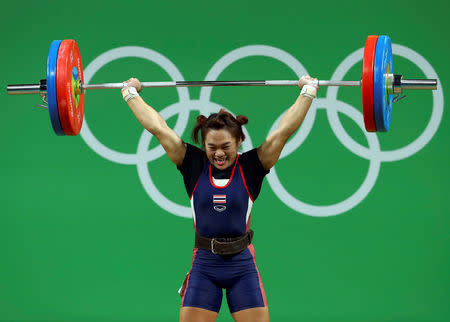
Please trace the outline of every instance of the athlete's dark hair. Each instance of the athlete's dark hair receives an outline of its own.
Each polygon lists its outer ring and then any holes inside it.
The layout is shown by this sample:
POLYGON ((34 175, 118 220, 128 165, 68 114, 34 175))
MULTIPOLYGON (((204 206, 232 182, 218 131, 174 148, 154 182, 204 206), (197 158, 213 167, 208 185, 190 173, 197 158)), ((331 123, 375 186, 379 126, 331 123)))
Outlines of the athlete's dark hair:
POLYGON ((217 130, 224 129, 228 130, 238 143, 240 138, 243 142, 245 140, 245 136, 242 130, 242 125, 248 124, 248 117, 241 115, 239 115, 235 118, 232 114, 228 112, 222 109, 217 113, 211 114, 208 118, 203 115, 199 115, 197 118, 197 122, 192 132, 192 138, 195 143, 200 143, 198 134, 201 133, 201 142, 203 146, 207 133, 212 129, 217 130))

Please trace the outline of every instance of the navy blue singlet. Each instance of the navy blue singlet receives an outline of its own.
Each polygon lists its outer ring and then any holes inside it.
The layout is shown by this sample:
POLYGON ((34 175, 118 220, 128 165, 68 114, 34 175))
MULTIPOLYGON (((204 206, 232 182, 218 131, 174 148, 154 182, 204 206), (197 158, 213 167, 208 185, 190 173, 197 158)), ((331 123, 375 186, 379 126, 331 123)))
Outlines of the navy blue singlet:
POLYGON ((250 216, 253 201, 248 191, 241 167, 239 164, 239 155, 237 158, 227 184, 223 187, 215 185, 211 174, 211 165, 208 161, 205 166, 191 197, 191 206, 193 213, 194 226, 196 231, 201 235, 209 238, 218 237, 236 237, 244 235, 249 230, 250 216))
MULTIPOLYGON (((182 295, 182 306, 191 306, 219 312, 222 300, 222 289, 226 289, 227 302, 231 313, 250 308, 268 306, 260 275, 256 266, 254 250, 252 243, 241 253, 231 256, 223 256, 215 254, 208 250, 194 248, 192 266, 187 278, 186 287, 182 295)), ((238 155, 233 169, 226 185, 218 187, 213 181, 211 164, 207 161, 190 198, 195 229, 200 235, 211 238, 216 237, 235 237, 244 235, 249 229, 251 212, 253 201, 248 190, 242 168, 239 163, 238 155)))

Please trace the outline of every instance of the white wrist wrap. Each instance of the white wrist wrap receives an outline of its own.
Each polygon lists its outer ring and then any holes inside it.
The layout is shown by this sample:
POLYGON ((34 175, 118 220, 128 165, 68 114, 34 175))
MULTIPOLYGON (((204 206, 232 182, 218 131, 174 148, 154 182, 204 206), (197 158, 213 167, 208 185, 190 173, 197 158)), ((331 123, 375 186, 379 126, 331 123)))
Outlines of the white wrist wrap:
POLYGON ((136 88, 131 86, 128 86, 122 89, 122 93, 123 99, 127 102, 131 99, 136 97, 140 95, 137 92, 136 88))
POLYGON ((314 99, 316 96, 317 88, 311 85, 304 85, 302 88, 300 95, 308 97, 312 99, 314 99))

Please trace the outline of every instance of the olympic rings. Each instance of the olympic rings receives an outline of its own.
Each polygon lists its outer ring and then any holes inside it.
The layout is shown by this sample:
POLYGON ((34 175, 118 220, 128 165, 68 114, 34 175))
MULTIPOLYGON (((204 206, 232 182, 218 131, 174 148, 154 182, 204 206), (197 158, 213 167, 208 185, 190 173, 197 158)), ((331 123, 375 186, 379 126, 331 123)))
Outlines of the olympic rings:
MULTIPOLYGON (((295 198, 284 188, 276 174, 276 167, 272 168, 267 178, 270 186, 278 198, 289 207, 297 212, 312 216, 324 217, 338 215, 351 209, 364 200, 376 182, 382 162, 391 162, 407 158, 421 150, 429 142, 436 132, 442 119, 444 102, 442 87, 433 92, 433 111, 429 122, 425 130, 415 141, 400 149, 389 151, 381 151, 377 134, 364 132, 364 124, 361 112, 344 102, 337 100, 338 87, 327 87, 326 98, 315 99, 300 129, 288 142, 280 155, 280 159, 288 156, 300 146, 308 136, 314 123, 317 109, 325 107, 330 125, 337 138, 349 151, 370 162, 368 172, 362 184, 352 196, 336 204, 319 206, 307 204, 295 198), (339 121, 338 112, 344 113, 357 123, 367 138, 369 148, 362 146, 350 137, 339 121)), ((173 202, 161 194, 152 180, 147 163, 161 157, 165 153, 161 145, 148 150, 153 136, 144 129, 139 141, 136 154, 123 153, 111 149, 102 144, 91 132, 85 119, 81 136, 88 146, 105 159, 121 164, 135 164, 142 184, 149 197, 163 209, 177 216, 191 218, 191 208, 173 202)), ((276 59, 290 67, 298 77, 308 73, 301 63, 287 52, 274 47, 262 45, 242 46, 226 54, 216 62, 206 75, 205 80, 213 81, 231 64, 243 58, 253 56, 264 56, 276 59)), ((99 56, 87 66, 84 73, 86 85, 101 67, 114 60, 126 57, 137 57, 146 59, 159 65, 168 73, 173 80, 184 80, 176 66, 166 57, 150 49, 130 46, 112 49, 99 56)), ((166 119, 178 115, 174 130, 180 137, 186 129, 190 111, 197 110, 206 116, 222 107, 210 101, 212 87, 202 87, 199 100, 190 100, 187 88, 177 88, 180 101, 161 110, 160 114, 166 119)), ((434 69, 421 55, 409 48, 399 45, 393 44, 393 53, 408 59, 417 65, 427 77, 439 79, 434 69)), ((350 69, 362 59, 364 48, 360 48, 352 53, 339 65, 330 80, 341 80, 350 69)), ((253 148, 250 135, 244 127, 244 132, 247 138, 242 145, 245 151, 253 148)), ((284 113, 283 112, 270 129, 269 133, 277 127, 284 113)))

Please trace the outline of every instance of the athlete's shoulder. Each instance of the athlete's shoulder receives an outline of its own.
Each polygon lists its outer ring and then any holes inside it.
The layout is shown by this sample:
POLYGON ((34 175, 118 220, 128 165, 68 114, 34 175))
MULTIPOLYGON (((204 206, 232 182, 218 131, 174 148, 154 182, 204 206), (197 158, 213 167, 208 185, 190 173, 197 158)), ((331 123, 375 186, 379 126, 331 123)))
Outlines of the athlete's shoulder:
POLYGON ((181 165, 177 167, 183 176, 183 178, 188 196, 191 196, 193 190, 198 179, 201 174, 206 162, 206 155, 204 151, 197 147, 191 144, 186 143, 187 148, 185 156, 181 165))
POLYGON ((194 162, 195 163, 199 162, 204 163, 206 160, 206 156, 205 152, 196 146, 189 143, 186 143, 186 147, 187 147, 185 156, 183 162, 183 163, 180 168, 183 168, 183 165, 187 165, 194 162))
POLYGON ((253 200, 256 200, 260 192, 262 183, 264 178, 269 172, 269 170, 265 170, 259 158, 257 152, 256 148, 243 153, 239 158, 239 163, 242 169, 243 175, 247 185, 250 194, 253 200))
POLYGON ((264 176, 270 172, 270 170, 265 170, 260 160, 257 152, 257 148, 255 148, 241 154, 239 158, 239 162, 243 169, 243 171, 250 170, 252 173, 264 176))

